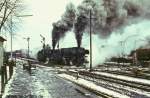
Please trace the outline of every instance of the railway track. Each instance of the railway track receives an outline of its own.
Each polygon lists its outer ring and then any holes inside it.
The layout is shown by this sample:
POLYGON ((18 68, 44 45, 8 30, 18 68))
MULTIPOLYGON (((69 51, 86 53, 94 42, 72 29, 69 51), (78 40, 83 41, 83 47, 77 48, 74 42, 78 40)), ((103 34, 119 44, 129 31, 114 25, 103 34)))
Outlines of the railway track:
POLYGON ((123 71, 125 72, 121 71, 104 71, 102 72, 106 72, 111 74, 122 75, 133 77, 135 78, 148 79, 150 80, 150 74, 148 73, 143 72, 136 76, 133 72, 129 71, 127 72, 123 71))
MULTIPOLYGON (((136 89, 137 89, 141 91, 148 92, 148 96, 150 95, 150 86, 149 84, 145 84, 137 82, 125 80, 116 78, 103 75, 92 72, 87 71, 83 70, 81 72, 81 68, 80 71, 69 71, 70 69, 69 70, 65 69, 68 71, 64 71, 62 72, 70 75, 71 75, 75 77, 77 77, 79 73, 79 77, 81 77, 87 80, 93 81, 94 82, 100 86, 101 86, 108 89, 112 90, 116 92, 118 92, 122 94, 124 94, 125 91, 127 93, 124 95, 127 95, 131 93, 135 94, 133 95, 139 94, 141 96, 141 98, 150 98, 148 97, 141 93, 140 94, 137 92, 139 91, 135 92, 132 90, 136 89), (127 87, 130 88, 128 89, 127 89, 123 87, 127 87), (131 88, 134 88, 131 90, 128 90, 131 88), (114 85, 109 85, 112 84, 114 85)), ((113 98, 108 95, 103 93, 102 93, 94 91, 94 93, 95 93, 103 97, 104 98, 113 98)), ((131 97, 133 98, 137 98, 137 96, 135 97, 131 97)), ((78 70, 76 69, 71 69, 74 70, 78 70)), ((58 68, 57 72, 59 70, 58 68)))
POLYGON ((140 95, 141 97, 142 98, 150 98, 141 93, 140 94, 137 92, 133 90, 137 89, 139 91, 144 92, 142 91, 146 92, 150 92, 150 85, 141 83, 134 82, 120 79, 115 78, 111 77, 108 77, 103 75, 87 72, 89 71, 79 71, 77 72, 73 71, 69 71, 65 73, 73 76, 76 77, 77 77, 77 73, 81 74, 80 75, 80 77, 84 78, 84 79, 92 81, 96 83, 96 84, 101 86, 119 93, 129 95, 127 96, 133 97, 131 94, 132 93, 134 95, 134 98, 138 98, 136 97, 140 95))
POLYGON ((82 86, 84 85, 80 85, 76 83, 74 83, 88 90, 91 92, 92 92, 98 95, 103 98, 114 98, 114 97, 105 93, 99 92, 90 88, 84 86, 84 87, 82 86))
POLYGON ((150 85, 141 83, 134 82, 120 79, 118 79, 111 77, 112 78, 103 75, 92 73, 82 71, 78 73, 82 74, 80 75, 84 75, 98 79, 104 80, 107 81, 114 83, 115 83, 128 86, 131 87, 139 89, 150 92, 150 85))
POLYGON ((92 78, 89 80, 93 80, 94 82, 94 80, 98 83, 99 80, 107 81, 113 83, 115 83, 123 85, 134 88, 149 92, 150 92, 150 85, 141 83, 139 83, 132 81, 124 80, 116 78, 106 76, 99 74, 94 73, 87 71, 79 71, 77 72, 73 71, 68 71, 64 73, 66 73, 72 75, 76 77, 78 72, 80 76, 81 75, 83 78, 87 79, 92 78))

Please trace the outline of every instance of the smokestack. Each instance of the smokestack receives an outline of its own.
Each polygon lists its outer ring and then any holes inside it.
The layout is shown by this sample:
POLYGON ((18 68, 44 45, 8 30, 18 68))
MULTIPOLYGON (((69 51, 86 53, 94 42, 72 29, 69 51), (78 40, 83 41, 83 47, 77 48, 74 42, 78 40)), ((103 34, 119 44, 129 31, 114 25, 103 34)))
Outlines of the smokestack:
POLYGON ((77 47, 80 48, 81 44, 81 39, 82 39, 80 35, 77 35, 77 47))
POLYGON ((56 40, 52 40, 52 45, 53 51, 55 48, 56 44, 56 40))

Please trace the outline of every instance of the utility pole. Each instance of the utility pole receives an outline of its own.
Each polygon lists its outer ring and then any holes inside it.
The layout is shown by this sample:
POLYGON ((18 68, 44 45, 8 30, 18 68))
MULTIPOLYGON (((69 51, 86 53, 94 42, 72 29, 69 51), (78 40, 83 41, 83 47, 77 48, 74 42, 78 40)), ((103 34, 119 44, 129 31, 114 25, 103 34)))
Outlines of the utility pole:
POLYGON ((120 41, 120 45, 121 47, 119 48, 122 48, 120 52, 120 58, 122 59, 119 59, 123 62, 123 66, 124 66, 124 62, 125 58, 124 53, 124 47, 125 41, 120 41))
POLYGON ((28 47, 28 57, 26 58, 28 58, 29 70, 29 74, 31 74, 31 65, 29 60, 30 58, 30 46, 29 48, 30 44, 29 46, 30 42, 29 44, 30 38, 31 37, 27 37, 28 47))
POLYGON ((28 38, 23 38, 27 40, 28 45, 27 49, 28 47, 27 55, 27 59, 29 67, 28 72, 29 70, 29 74, 31 74, 31 65, 29 60, 30 58, 30 37, 26 37, 28 38))
POLYGON ((91 10, 90 8, 90 71, 92 71, 92 31, 91 33, 92 20, 91 13, 92 15, 91 10))
POLYGON ((90 14, 90 18, 89 16, 90 22, 90 70, 88 71, 92 71, 92 19, 97 19, 93 17, 92 16, 92 8, 89 9, 90 14))
POLYGON ((131 35, 127 37, 125 37, 127 38, 121 41, 120 40, 120 44, 122 48, 122 52, 123 64, 124 65, 125 52, 124 54, 125 50, 124 52, 125 48, 125 47, 126 40, 127 42, 130 38, 138 36, 138 34, 135 34, 131 35))
POLYGON ((13 25, 12 14, 11 16, 11 34, 10 32, 11 40, 11 62, 13 59, 13 55, 12 50, 13 52, 12 47, 12 42, 13 30, 13 25))
POLYGON ((28 36, 27 40, 28 44, 28 60, 30 56, 30 49, 29 44, 30 38, 28 36))
POLYGON ((30 54, 30 37, 26 37, 28 38, 22 38, 27 40, 28 45, 27 49, 28 47, 27 53, 27 57, 29 60, 30 54))
POLYGON ((135 35, 131 35, 125 38, 127 39, 120 41, 120 45, 122 49, 120 50, 123 52, 120 53, 120 57, 122 57, 123 64, 124 66, 125 60, 124 62, 125 58, 125 42, 130 38, 137 36, 139 34, 133 34, 135 35))
POLYGON ((122 49, 121 49, 120 53, 120 57, 122 57, 123 59, 124 55, 124 50, 123 45, 124 47, 124 41, 120 41, 120 45, 122 49))
MULTIPOLYGON (((96 19, 97 18, 93 18, 92 15, 92 7, 89 8, 90 17, 86 17, 90 20, 90 70, 88 71, 92 71, 92 19, 96 19)), ((59 46, 59 43, 58 44, 59 46)))
MULTIPOLYGON (((13 43, 13 15, 11 15, 11 56, 11 60, 13 60, 13 46, 12 45, 13 45, 12 41, 13 43)), ((17 17, 29 17, 34 15, 17 15, 19 16, 14 16, 17 17)))

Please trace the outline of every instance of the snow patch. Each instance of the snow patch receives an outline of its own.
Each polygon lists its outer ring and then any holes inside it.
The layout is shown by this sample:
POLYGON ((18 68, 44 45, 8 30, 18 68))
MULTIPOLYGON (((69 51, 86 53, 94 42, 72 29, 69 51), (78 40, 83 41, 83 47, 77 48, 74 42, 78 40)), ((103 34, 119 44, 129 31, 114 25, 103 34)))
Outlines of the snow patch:
POLYGON ((98 86, 95 84, 91 82, 80 78, 81 79, 75 80, 77 79, 72 76, 65 74, 60 74, 57 76, 63 77, 61 78, 65 78, 71 81, 76 83, 87 87, 97 91, 100 92, 110 95, 117 98, 131 98, 129 96, 123 95, 119 93, 109 90, 100 86, 98 86))
POLYGON ((37 80, 34 84, 34 85, 37 89, 36 90, 35 95, 42 95, 42 98, 52 98, 52 96, 51 96, 46 88, 45 86, 44 88, 44 84, 43 86, 41 82, 37 80))
POLYGON ((126 76, 113 74, 102 72, 95 72, 93 73, 97 74, 109 77, 116 78, 116 79, 120 79, 133 82, 146 84, 150 85, 150 80, 143 79, 137 78, 126 76))
POLYGON ((16 72, 16 68, 14 68, 12 77, 11 78, 8 82, 8 84, 6 84, 5 89, 5 91, 2 97, 2 98, 6 98, 7 95, 10 95, 9 89, 11 88, 11 85, 17 74, 16 72))

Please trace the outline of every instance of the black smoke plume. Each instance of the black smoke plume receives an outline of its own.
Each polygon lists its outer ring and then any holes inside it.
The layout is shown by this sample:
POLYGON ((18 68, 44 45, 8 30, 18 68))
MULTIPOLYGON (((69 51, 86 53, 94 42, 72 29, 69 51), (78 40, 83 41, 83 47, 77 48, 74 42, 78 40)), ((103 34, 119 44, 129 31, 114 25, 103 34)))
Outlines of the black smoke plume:
POLYGON ((57 43, 60 39, 60 38, 64 37, 66 32, 72 29, 76 14, 75 13, 75 9, 73 4, 72 3, 68 4, 68 6, 66 7, 66 11, 64 15, 62 16, 61 20, 57 21, 59 22, 53 23, 52 38, 52 44, 54 50, 57 43))
POLYGON ((77 17, 77 21, 74 26, 75 32, 74 30, 75 34, 78 47, 82 46, 81 45, 82 38, 83 32, 85 29, 87 25, 88 21, 88 19, 83 15, 81 15, 77 17))

